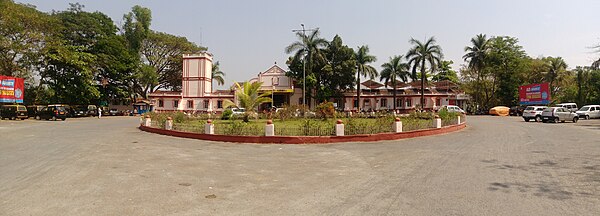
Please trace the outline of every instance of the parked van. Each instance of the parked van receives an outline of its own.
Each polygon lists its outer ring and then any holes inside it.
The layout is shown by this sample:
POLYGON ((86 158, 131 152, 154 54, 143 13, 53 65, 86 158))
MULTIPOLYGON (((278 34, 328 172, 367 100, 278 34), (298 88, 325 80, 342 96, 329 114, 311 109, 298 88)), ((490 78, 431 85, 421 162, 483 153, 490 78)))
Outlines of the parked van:
POLYGON ((5 118, 13 120, 17 119, 27 119, 28 117, 27 109, 25 106, 21 105, 2 105, 0 108, 0 119, 5 119, 5 118))
POLYGON ((584 106, 576 112, 578 114, 579 118, 587 119, 596 118, 600 118, 600 105, 587 105, 585 106, 584 106))
POLYGON ((566 109, 570 111, 575 112, 578 110, 578 107, 576 103, 560 103, 562 104, 557 104, 556 106, 565 108, 566 109))

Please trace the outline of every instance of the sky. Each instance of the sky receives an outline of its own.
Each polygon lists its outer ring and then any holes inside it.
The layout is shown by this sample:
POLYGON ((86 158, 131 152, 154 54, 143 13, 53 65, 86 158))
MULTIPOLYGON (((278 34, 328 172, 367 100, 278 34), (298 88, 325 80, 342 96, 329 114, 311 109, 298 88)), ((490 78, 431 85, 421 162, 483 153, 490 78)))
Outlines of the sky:
POLYGON ((337 34, 342 38, 344 43, 353 48, 368 44, 371 54, 377 57, 377 62, 372 64, 377 69, 392 56, 405 54, 410 47, 409 40, 413 38, 421 40, 434 36, 443 50, 445 59, 454 61, 453 69, 459 69, 463 63, 464 47, 470 45, 470 39, 480 32, 489 36, 508 36, 517 37, 527 54, 532 57, 553 56, 562 56, 570 68, 589 65, 600 56, 592 47, 600 44, 600 1, 594 0, 496 0, 456 0, 452 1, 412 0, 329 0, 325 1, 313 0, 292 1, 276 0, 222 0, 218 1, 198 0, 172 0, 168 1, 150 0, 85 0, 75 1, 53 0, 15 0, 34 5, 41 11, 66 10, 70 3, 78 2, 85 5, 85 11, 99 11, 109 15, 118 26, 123 22, 123 14, 128 13, 135 4, 152 9, 152 30, 186 37, 194 43, 207 47, 226 74, 226 84, 219 89, 228 88, 235 81, 246 81, 275 64, 287 70, 285 61, 289 55, 284 52, 285 47, 298 39, 291 30, 301 28, 301 22, 308 28, 320 28, 322 38, 330 40, 337 34))

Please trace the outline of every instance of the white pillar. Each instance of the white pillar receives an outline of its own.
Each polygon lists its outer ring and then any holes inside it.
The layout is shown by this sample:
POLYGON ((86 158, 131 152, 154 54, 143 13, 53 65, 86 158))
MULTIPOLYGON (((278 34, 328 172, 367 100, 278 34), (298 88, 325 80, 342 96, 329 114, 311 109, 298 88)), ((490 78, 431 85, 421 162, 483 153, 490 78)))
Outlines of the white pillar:
POLYGON ((461 115, 457 116, 457 124, 461 124, 461 116, 459 116, 461 115))
POLYGON ((265 126, 265 136, 275 136, 274 125, 272 122, 272 120, 268 120, 266 125, 265 126))
POLYGON ((144 126, 145 124, 145 119, 144 115, 141 115, 140 118, 140 126, 144 126))
POLYGON ((148 115, 146 115, 145 120, 145 125, 143 126, 150 127, 151 127, 151 117, 148 115))
POLYGON ((436 128, 441 128, 442 126, 442 121, 440 117, 436 115, 434 119, 433 120, 433 127, 436 128))
POLYGON ((214 125, 212 124, 212 120, 209 119, 205 125, 205 134, 214 134, 214 125))
POLYGON ((343 120, 338 119, 336 123, 336 128, 335 126, 336 132, 336 136, 344 136, 344 125, 342 121, 343 120))
POLYGON ((173 122, 172 117, 167 117, 167 119, 165 123, 165 129, 168 130, 173 130, 173 122))
POLYGON ((393 124, 393 131, 396 133, 402 132, 402 121, 401 123, 400 118, 396 118, 394 123, 393 124))

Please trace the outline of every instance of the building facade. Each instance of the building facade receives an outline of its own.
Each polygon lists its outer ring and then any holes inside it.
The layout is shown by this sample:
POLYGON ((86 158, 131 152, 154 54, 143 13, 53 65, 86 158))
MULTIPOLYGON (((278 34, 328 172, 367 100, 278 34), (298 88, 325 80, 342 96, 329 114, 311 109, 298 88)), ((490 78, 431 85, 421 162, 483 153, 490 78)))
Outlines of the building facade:
MULTIPOLYGON (((178 92, 168 91, 156 91, 149 94, 153 110, 157 112, 163 112, 182 111, 188 113, 224 112, 223 101, 228 99, 236 102, 234 86, 227 90, 212 90, 212 55, 206 51, 198 54, 187 54, 183 56, 182 91, 178 92)), ((372 80, 367 80, 361 84, 361 94, 360 101, 357 100, 356 90, 349 90, 343 94, 343 99, 332 99, 337 109, 348 112, 367 111, 390 111, 394 109, 394 103, 396 103, 396 112, 405 113, 420 108, 420 94, 421 88, 419 82, 405 83, 400 82, 395 88, 390 84, 386 85, 372 80), (396 90, 396 102, 392 97, 396 90), (357 110, 359 103, 361 110, 357 110)), ((259 109, 265 109, 272 106, 279 107, 286 105, 300 105, 303 101, 302 86, 297 86, 293 79, 285 75, 285 71, 275 64, 264 72, 258 73, 257 77, 251 79, 247 82, 262 82, 260 91, 264 93, 270 93, 273 100, 272 104, 262 104, 259 109)), ((429 83, 425 87, 425 110, 434 110, 445 105, 456 105, 464 108, 469 98, 460 90, 456 84, 446 81, 429 83)), ((315 101, 311 99, 307 103, 310 107, 314 107, 315 101)))

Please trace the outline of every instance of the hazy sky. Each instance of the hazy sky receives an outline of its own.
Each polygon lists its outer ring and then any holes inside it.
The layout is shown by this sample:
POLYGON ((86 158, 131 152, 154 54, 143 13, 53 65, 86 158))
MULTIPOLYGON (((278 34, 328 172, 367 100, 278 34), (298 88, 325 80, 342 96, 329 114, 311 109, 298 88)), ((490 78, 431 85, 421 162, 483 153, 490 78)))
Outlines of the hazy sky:
MULTIPOLYGON (((216 61, 221 61, 221 68, 226 74, 226 87, 237 81, 247 80, 272 66, 275 62, 286 70, 285 61, 288 56, 284 51, 285 47, 297 39, 291 30, 300 28, 300 23, 304 23, 308 28, 320 28, 322 37, 330 40, 338 33, 351 48, 366 44, 379 60, 373 64, 377 69, 392 56, 406 53, 410 46, 408 41, 411 37, 421 40, 434 35, 442 47, 446 58, 455 62, 453 68, 458 69, 463 62, 464 48, 473 36, 480 33, 497 36, 511 36, 519 38, 520 44, 530 56, 563 56, 570 68, 580 65, 589 65, 594 60, 600 58, 590 47, 600 44, 600 0, 540 0, 536 1, 510 0, 486 1, 482 0, 428 1, 406 1, 396 0, 382 1, 336 0, 318 1, 314 0, 294 1, 270 0, 237 1, 223 0, 206 1, 110 0, 96 1, 82 0, 85 11, 100 11, 109 15, 119 26, 122 22, 122 16, 137 4, 151 9, 153 18, 151 29, 186 37, 191 41, 209 48, 216 61)), ((72 1, 54 0, 16 0, 35 5, 42 11, 65 10, 72 1)))

